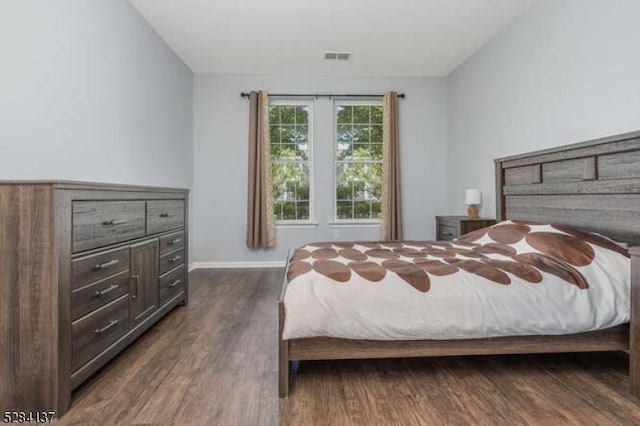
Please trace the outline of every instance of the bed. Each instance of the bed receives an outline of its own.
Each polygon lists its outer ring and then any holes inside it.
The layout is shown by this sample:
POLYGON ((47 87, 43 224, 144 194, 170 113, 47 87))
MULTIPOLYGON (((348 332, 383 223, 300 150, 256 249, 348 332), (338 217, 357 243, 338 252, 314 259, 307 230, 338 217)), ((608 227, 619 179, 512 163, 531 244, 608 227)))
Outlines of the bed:
MULTIPOLYGON (((498 231, 484 230, 453 243, 435 242, 363 242, 313 243, 289 256, 278 307, 279 315, 279 397, 288 397, 292 361, 529 353, 542 353, 629 350, 631 392, 640 398, 640 257, 640 252, 632 245, 640 245, 640 132, 636 132, 495 160, 498 231), (464 316, 458 315, 461 327, 447 329, 452 334, 430 334, 415 327, 398 327, 406 318, 384 325, 376 324, 376 333, 358 329, 358 320, 366 316, 366 312, 357 312, 347 321, 336 321, 336 328, 330 334, 313 329, 313 322, 296 329, 289 320, 307 315, 314 320, 314 307, 292 304, 292 296, 302 286, 287 286, 305 275, 329 276, 335 282, 359 279, 362 286, 376 283, 382 290, 385 275, 403 276, 407 298, 436 297, 443 281, 438 277, 450 274, 448 285, 454 288, 457 276, 468 285, 476 285, 469 277, 480 276, 478 289, 492 289, 490 283, 517 293, 518 289, 527 289, 534 299, 512 310, 516 313, 536 304, 534 288, 539 288, 540 275, 553 277, 558 292, 544 296, 558 301, 566 294, 592 294, 577 314, 563 316, 561 304, 547 314, 563 325, 523 323, 520 332, 509 327, 502 316, 491 326, 473 328, 474 321, 491 324, 492 316, 473 316, 464 323, 464 316), (347 256, 358 267, 348 273, 334 261, 347 256), (516 267, 506 262, 504 256, 514 257, 514 249, 523 262, 516 267), (524 252, 532 251, 540 254, 523 256, 514 234, 528 245, 524 252), (568 335, 566 324, 573 316, 578 317, 568 335), (609 238, 628 244, 629 251, 612 242, 609 238), (439 255, 443 250, 450 253, 447 259, 439 255), (354 328, 340 327, 341 323, 353 324, 354 328), (420 274, 416 269, 430 271, 436 273, 420 274), (597 289, 615 289, 608 294, 597 289), (423 262, 417 269, 412 262, 423 262), (631 260, 622 260, 628 252, 631 260), (612 274, 602 274, 606 270, 617 272, 612 274)), ((467 300, 457 314, 468 312, 473 305, 467 300)), ((498 300, 497 306, 509 306, 498 300)), ((485 296, 474 289, 480 299, 485 296)))

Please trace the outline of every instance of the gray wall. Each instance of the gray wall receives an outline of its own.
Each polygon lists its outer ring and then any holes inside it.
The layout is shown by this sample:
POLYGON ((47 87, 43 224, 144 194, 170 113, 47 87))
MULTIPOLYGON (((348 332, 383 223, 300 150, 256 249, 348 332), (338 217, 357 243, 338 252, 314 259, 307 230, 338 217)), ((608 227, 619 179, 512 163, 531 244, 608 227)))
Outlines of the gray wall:
POLYGON ((543 0, 523 15, 449 76, 449 211, 464 212, 464 188, 480 187, 484 198, 481 214, 494 215, 495 209, 493 158, 640 129, 640 26, 637 21, 640 14, 640 2, 636 0, 543 0))
POLYGON ((0 179, 66 179, 188 187, 192 184, 192 135, 193 77, 190 71, 125 0, 3 0, 0 4, 0 179))
MULTIPOLYGON (((379 238, 379 227, 332 226, 332 186, 320 182, 332 182, 332 127, 315 126, 315 193, 317 227, 277 229, 277 248, 252 252, 245 247, 246 174, 248 103, 238 95, 240 91, 263 88, 275 92, 380 92, 390 89, 404 91, 408 98, 400 102, 404 207, 407 238, 433 238, 434 214, 463 213, 463 188, 478 187, 483 190, 482 214, 494 215, 493 158, 638 129, 640 125, 640 28, 635 21, 640 14, 640 2, 633 0, 541 0, 446 78, 232 75, 193 75, 125 0, 57 0, 53 3, 34 0, 7 0, 0 3, 0 179, 68 179, 193 187, 193 262, 249 262, 282 261, 286 250, 310 240, 331 240, 336 229, 340 239, 379 238)), ((316 104, 316 122, 331 123, 331 100, 319 99, 316 104)))
POLYGON ((283 262, 287 249, 314 240, 331 240, 336 229, 339 233, 339 239, 379 239, 380 233, 379 226, 331 226, 332 214, 333 155, 332 100, 318 99, 315 104, 314 191, 317 226, 300 228, 277 228, 277 245, 274 249, 252 251, 245 247, 247 169, 248 101, 240 97, 240 92, 255 89, 265 89, 275 93, 381 93, 386 90, 397 90, 406 93, 407 98, 400 101, 400 126, 405 232, 405 238, 425 239, 434 237, 434 215, 446 213, 446 191, 444 179, 446 174, 447 136, 446 107, 447 97, 445 78, 245 75, 195 75, 194 95, 194 224, 195 228, 193 262, 283 262))

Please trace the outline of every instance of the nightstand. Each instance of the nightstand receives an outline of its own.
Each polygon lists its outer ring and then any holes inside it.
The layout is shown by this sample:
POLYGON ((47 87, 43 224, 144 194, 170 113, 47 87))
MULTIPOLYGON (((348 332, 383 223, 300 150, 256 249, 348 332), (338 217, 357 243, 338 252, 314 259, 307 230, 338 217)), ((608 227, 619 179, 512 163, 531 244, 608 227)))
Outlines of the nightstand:
POLYGON ((448 241, 475 230, 490 226, 496 223, 496 219, 484 218, 478 218, 474 219, 467 216, 436 216, 436 240, 443 241, 448 241))

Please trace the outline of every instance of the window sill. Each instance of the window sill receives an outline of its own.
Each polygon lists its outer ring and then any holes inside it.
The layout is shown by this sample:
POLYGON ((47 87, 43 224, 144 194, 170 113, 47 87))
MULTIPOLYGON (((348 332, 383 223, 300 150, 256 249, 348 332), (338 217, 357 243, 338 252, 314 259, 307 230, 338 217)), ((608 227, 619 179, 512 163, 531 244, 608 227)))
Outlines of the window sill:
POLYGON ((363 220, 359 221, 333 221, 328 224, 332 227, 380 227, 382 222, 378 221, 372 221, 363 220))
POLYGON ((289 222, 276 222, 275 226, 278 228, 292 229, 301 228, 311 228, 316 227, 318 226, 318 222, 314 221, 291 221, 289 222))

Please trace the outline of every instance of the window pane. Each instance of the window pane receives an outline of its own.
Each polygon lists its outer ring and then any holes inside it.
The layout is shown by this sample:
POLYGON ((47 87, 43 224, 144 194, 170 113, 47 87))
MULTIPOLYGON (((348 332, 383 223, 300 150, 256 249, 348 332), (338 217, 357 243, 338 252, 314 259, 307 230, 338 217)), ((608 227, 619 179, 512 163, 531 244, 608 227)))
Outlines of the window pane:
POLYGON ((303 202, 298 202, 297 205, 297 215, 296 219, 301 220, 309 220, 310 216, 309 215, 309 203, 310 202, 307 201, 303 202))
POLYGON ((352 123, 352 119, 353 107, 351 106, 337 106, 336 111, 338 124, 345 123, 352 123))
POLYGON ((339 144, 336 154, 336 159, 339 161, 348 161, 352 160, 353 157, 352 146, 351 144, 339 144))
POLYGON ((340 123, 337 127, 337 140, 341 142, 351 142, 353 138, 352 131, 352 126, 350 125, 340 125, 340 123))
POLYGON ((300 143, 295 146, 296 150, 295 154, 297 159, 305 161, 309 160, 309 153, 310 147, 308 143, 300 143))
POLYGON ((381 203, 378 201, 373 201, 372 203, 371 201, 371 206, 372 218, 377 218, 378 220, 381 216, 381 203))
POLYGON ((372 153, 371 146, 367 143, 363 144, 357 143, 359 144, 354 144, 353 155, 354 161, 370 161, 374 159, 372 153))
POLYGON ((272 178, 274 190, 274 194, 280 194, 279 200, 291 200, 295 199, 295 189, 297 184, 308 185, 308 170, 304 167, 299 167, 298 163, 286 161, 287 162, 276 163, 272 164, 272 178))
POLYGON ((381 106, 375 106, 371 108, 372 123, 378 124, 382 125, 383 121, 383 110, 381 106))
POLYGON ((365 125, 354 125, 351 131, 351 139, 355 142, 369 142, 370 138, 370 128, 365 125))
POLYGON ((367 188, 367 194, 368 200, 376 201, 380 201, 381 199, 382 191, 381 178, 379 181, 375 182, 369 182, 367 188))
POLYGON ((370 203, 366 201, 356 201, 354 204, 354 218, 357 219, 366 219, 370 218, 370 203))
POLYGON ((369 106, 355 106, 353 116, 354 116, 353 121, 353 123, 358 124, 367 124, 370 122, 370 118, 369 114, 370 108, 369 106))
POLYGON ((294 144, 281 144, 280 147, 280 155, 277 159, 291 161, 296 159, 296 145, 294 144))
POLYGON ((271 125, 270 128, 270 143, 279 143, 280 141, 280 127, 277 125, 271 125))
POLYGON ((284 143, 294 143, 296 139, 295 138, 295 130, 294 126, 285 125, 281 125, 283 126, 280 126, 281 138, 281 142, 284 143))
POLYGON ((380 125, 375 125, 371 127, 371 136, 370 138, 371 142, 380 143, 382 143, 383 134, 382 131, 382 126, 380 125))
POLYGON ((338 201, 337 204, 337 218, 340 219, 352 219, 353 217, 353 209, 352 202, 350 201, 338 201))
POLYGON ((269 110, 270 139, 274 210, 275 220, 308 220, 310 216, 310 178, 309 166, 311 159, 311 136, 309 132, 309 125, 311 118, 311 105, 301 105, 297 104, 281 105, 270 105, 269 110))
POLYGON ((293 134, 294 140, 297 142, 303 142, 308 140, 308 136, 309 130, 308 125, 304 124, 304 125, 299 124, 294 127, 293 134))
POLYGON ((353 189, 352 184, 348 183, 346 183, 342 185, 338 185, 336 189, 336 199, 339 201, 344 201, 351 200, 353 195, 353 189))
POLYGON ((298 182, 295 188, 296 194, 296 199, 299 201, 304 201, 308 202, 309 198, 309 190, 310 188, 308 182, 298 182))
POLYGON ((351 200, 353 197, 353 183, 352 168, 349 163, 343 163, 337 165, 336 180, 337 185, 336 188, 336 200, 351 200))
POLYGON ((280 120, 281 124, 295 124, 295 107, 293 106, 280 106, 280 120))
POLYGON ((335 143, 336 155, 336 218, 345 220, 354 219, 359 220, 380 219, 380 206, 382 171, 382 107, 378 105, 340 105, 336 104, 336 139, 335 143))
POLYGON ((277 106, 270 106, 269 109, 269 120, 270 124, 280 123, 279 122, 279 107, 277 106))
POLYGON ((366 171, 363 171, 363 174, 366 174, 368 178, 368 181, 370 184, 380 186, 382 181, 382 163, 367 163, 366 166, 366 171))
POLYGON ((282 219, 285 220, 295 220, 296 218, 296 203, 294 202, 284 202, 283 205, 283 212, 282 219))
POLYGON ((276 201, 274 204, 274 212, 276 220, 282 220, 283 218, 283 213, 282 211, 283 207, 283 203, 279 201, 276 201))
POLYGON ((300 124, 301 123, 308 123, 308 117, 309 107, 305 105, 306 106, 297 106, 295 110, 295 117, 296 123, 300 124))
POLYGON ((365 200, 366 198, 366 182, 364 181, 357 181, 353 183, 353 199, 356 200, 365 200))
POLYGON ((383 148, 382 144, 372 143, 369 149, 370 149, 371 157, 372 159, 378 161, 382 161, 383 157, 383 148))
POLYGON ((272 161, 279 158, 281 154, 281 144, 274 143, 270 143, 270 154, 272 161))
POLYGON ((336 180, 338 185, 344 185, 351 182, 353 179, 353 168, 352 163, 338 163, 336 166, 336 180))
POLYGON ((285 164, 272 164, 272 180, 274 197, 274 201, 283 201, 287 199, 287 184, 286 186, 287 178, 286 179, 287 172, 287 168, 285 164))
POLYGON ((353 168, 351 172, 351 176, 354 181, 356 181, 372 183, 380 180, 381 176, 377 175, 378 166, 381 166, 377 163, 361 162, 353 162, 353 168))

